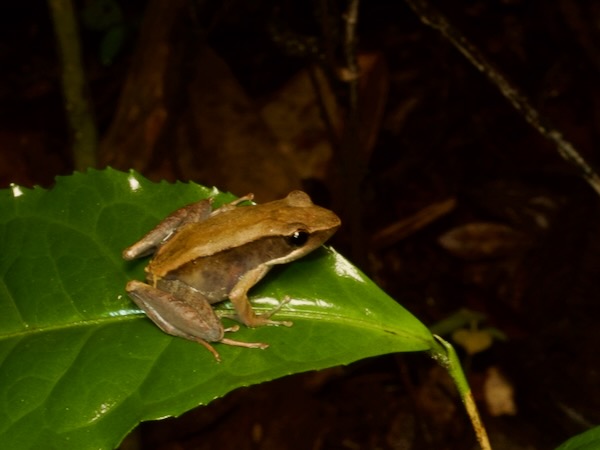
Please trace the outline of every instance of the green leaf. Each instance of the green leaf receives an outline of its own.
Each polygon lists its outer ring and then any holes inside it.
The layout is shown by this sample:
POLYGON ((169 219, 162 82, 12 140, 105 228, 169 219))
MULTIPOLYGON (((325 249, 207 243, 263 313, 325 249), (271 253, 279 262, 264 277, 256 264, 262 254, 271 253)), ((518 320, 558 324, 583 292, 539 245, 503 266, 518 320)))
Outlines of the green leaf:
MULTIPOLYGON (((138 422, 178 414, 223 395, 238 387, 266 381, 289 374, 343 364, 370 356, 393 352, 428 350, 435 344, 427 328, 382 291, 333 249, 323 247, 297 262, 274 270, 250 294, 256 309, 272 309, 286 294, 293 298, 275 317, 294 321, 294 327, 243 328, 232 336, 237 340, 267 342, 270 346, 266 351, 215 344, 223 360, 219 365, 205 348, 193 342, 165 335, 130 302, 123 289, 129 279, 143 279, 143 268, 148 260, 124 262, 120 253, 175 208, 208 196, 216 196, 216 206, 234 197, 191 183, 152 183, 137 174, 106 170, 58 178, 53 190, 27 189, 16 186, 0 192, 0 389, 0 438, 3 448, 18 449, 56 448, 67 449, 112 449, 138 422)), ((227 302, 221 308, 232 308, 227 302)))
POLYGON ((568 440, 558 447, 556 450, 596 450, 600 448, 600 425, 590 429, 583 433, 573 437, 568 440))

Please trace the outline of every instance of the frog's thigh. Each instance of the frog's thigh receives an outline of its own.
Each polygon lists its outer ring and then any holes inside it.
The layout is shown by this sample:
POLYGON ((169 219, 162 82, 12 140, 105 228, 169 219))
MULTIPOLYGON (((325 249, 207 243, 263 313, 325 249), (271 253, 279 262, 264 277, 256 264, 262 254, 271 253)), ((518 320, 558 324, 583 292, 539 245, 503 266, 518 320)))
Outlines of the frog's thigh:
POLYGON ((211 342, 220 341, 223 337, 223 327, 210 305, 199 293, 185 301, 180 300, 172 294, 133 279, 127 285, 126 290, 131 298, 148 316, 160 329, 169 334, 195 341, 204 340, 211 342))
POLYGON ((186 303, 198 311, 202 311, 205 316, 211 313, 216 317, 216 315, 211 305, 223 300, 221 299, 212 301, 196 289, 193 288, 181 281, 176 279, 171 280, 165 279, 158 280, 158 290, 160 290, 171 293, 176 299, 184 299, 186 303))
POLYGON ((123 259, 130 260, 151 254, 165 241, 179 229, 188 223, 201 222, 207 219, 210 215, 212 209, 210 200, 201 200, 201 201, 187 205, 175 211, 160 222, 141 239, 123 251, 123 259))

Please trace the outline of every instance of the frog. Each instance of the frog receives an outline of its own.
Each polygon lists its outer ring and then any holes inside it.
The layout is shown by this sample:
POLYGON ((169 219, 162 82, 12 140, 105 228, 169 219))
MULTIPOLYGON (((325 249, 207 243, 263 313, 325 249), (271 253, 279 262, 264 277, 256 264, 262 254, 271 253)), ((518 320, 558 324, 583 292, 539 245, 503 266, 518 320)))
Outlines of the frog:
POLYGON ((126 286, 127 294, 163 332, 200 343, 212 353, 216 360, 220 362, 220 356, 211 343, 219 343, 250 348, 267 348, 269 344, 257 342, 242 342, 226 338, 224 333, 239 330, 239 325, 225 329, 212 306, 229 298, 236 313, 230 317, 248 327, 258 327, 266 325, 293 325, 288 321, 275 321, 270 318, 287 299, 272 311, 260 315, 254 311, 248 297, 248 291, 262 279, 273 266, 293 262, 323 245, 340 228, 341 220, 333 211, 314 204, 308 194, 298 189, 289 193, 285 198, 261 204, 242 205, 252 201, 254 195, 248 194, 218 208, 212 209, 213 197, 184 206, 170 214, 138 241, 124 250, 122 256, 127 261, 147 256, 152 257, 145 268, 146 282, 131 279, 126 286))

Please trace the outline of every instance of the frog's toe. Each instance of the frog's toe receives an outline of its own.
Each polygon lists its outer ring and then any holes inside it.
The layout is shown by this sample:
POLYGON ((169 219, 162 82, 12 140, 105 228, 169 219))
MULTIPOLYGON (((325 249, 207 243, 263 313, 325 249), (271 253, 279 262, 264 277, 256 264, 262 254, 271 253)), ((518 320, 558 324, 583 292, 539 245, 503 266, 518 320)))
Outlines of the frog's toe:
POLYGON ((258 316, 259 318, 263 318, 261 321, 261 325, 276 326, 284 326, 289 327, 293 326, 293 322, 291 321, 281 320, 272 320, 268 318, 272 315, 272 313, 268 313, 263 316, 258 316))
POLYGON ((212 345, 203 339, 199 338, 195 338, 194 341, 199 343, 205 347, 205 348, 211 352, 217 362, 221 363, 221 359, 220 354, 216 351, 212 345))
POLYGON ((237 346, 241 347, 250 348, 254 348, 265 349, 269 347, 269 344, 264 343, 248 342, 244 342, 232 340, 224 338, 220 342, 227 345, 237 346))

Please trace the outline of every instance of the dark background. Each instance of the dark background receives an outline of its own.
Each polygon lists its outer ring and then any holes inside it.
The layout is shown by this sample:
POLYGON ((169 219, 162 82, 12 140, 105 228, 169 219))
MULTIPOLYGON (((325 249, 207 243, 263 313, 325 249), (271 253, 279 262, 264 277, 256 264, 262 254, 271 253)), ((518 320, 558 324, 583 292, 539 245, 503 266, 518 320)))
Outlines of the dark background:
MULTIPOLYGON (((306 67, 322 67, 331 79, 331 92, 339 103, 339 127, 313 139, 333 143, 331 155, 315 150, 326 162, 313 173, 293 174, 294 164, 281 170, 277 188, 270 186, 271 175, 251 179, 257 190, 272 192, 298 183, 321 203, 341 213, 345 225, 333 243, 427 325, 432 325, 464 308, 486 315, 479 327, 491 327, 504 335, 483 352, 461 356, 495 449, 549 449, 600 420, 598 344, 600 257, 598 196, 573 167, 561 160, 556 151, 442 35, 424 25, 405 2, 370 1, 361 3, 357 33, 359 54, 376 62, 361 72, 359 121, 360 145, 352 150, 345 144, 353 114, 344 70, 343 14, 348 2, 225 1, 181 2, 170 5, 175 18, 156 23, 152 40, 143 37, 145 15, 153 3, 141 1, 118 4, 121 16, 100 30, 81 19, 91 2, 76 2, 91 102, 100 137, 99 166, 134 167, 156 180, 184 178, 244 193, 211 148, 200 109, 181 89, 216 85, 211 112, 230 101, 239 107, 233 113, 246 117, 258 106, 282 96, 287 82, 306 67), (161 107, 168 119, 149 129, 157 104, 140 102, 144 116, 125 138, 119 135, 118 111, 126 80, 137 72, 140 92, 152 74, 159 76, 164 90, 161 107), (491 415, 485 400, 492 371, 502 372, 516 406, 513 414, 491 415), (390 237, 382 231, 448 199, 454 206, 421 225, 406 225, 390 237), (107 59, 102 40, 117 26, 121 39, 107 59), (160 35, 169 46, 168 64, 158 69, 160 35), (349 151, 354 151, 362 169, 347 175, 349 151), (182 122, 189 137, 199 128, 201 140, 177 141, 182 122), (224 73, 237 81, 236 89, 222 89, 224 73), (348 188, 359 194, 348 200, 348 188)), ((326 449, 462 449, 475 447, 471 428, 447 375, 423 354, 384 356, 317 373, 303 374, 236 391, 177 420, 142 425, 133 439, 148 449, 254 448, 326 449)), ((520 90, 553 128, 571 141, 592 166, 599 166, 600 94, 600 6, 591 2, 506 0, 502 1, 456 1, 433 3, 520 90)), ((0 185, 51 186, 55 175, 69 175, 75 168, 60 81, 61 66, 48 6, 42 1, 17 2, 8 0, 0 8, 0 185)), ((241 146, 240 167, 273 167, 281 157, 272 150, 261 153, 251 142, 265 130, 257 125, 238 133, 251 143, 241 146)), ((314 148, 307 135, 292 152, 314 148)), ((212 125, 217 136, 232 132, 212 125)), ((107 1, 99 16, 115 6, 107 1)))

